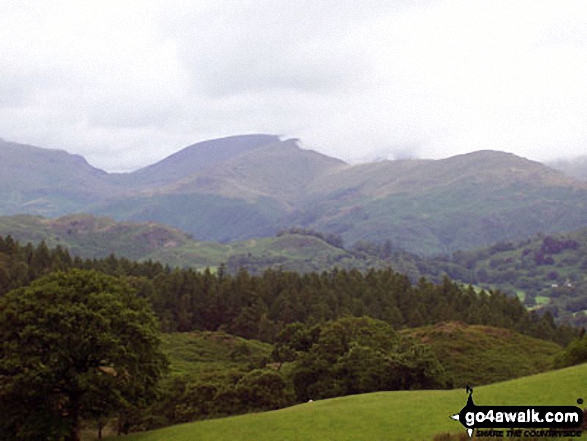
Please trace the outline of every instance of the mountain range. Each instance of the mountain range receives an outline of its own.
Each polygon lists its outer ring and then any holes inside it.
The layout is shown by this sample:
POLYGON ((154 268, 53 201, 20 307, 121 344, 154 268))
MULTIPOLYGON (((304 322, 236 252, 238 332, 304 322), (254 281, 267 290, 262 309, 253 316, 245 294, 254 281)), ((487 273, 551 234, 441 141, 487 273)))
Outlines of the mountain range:
POLYGON ((574 230, 587 226, 587 183, 540 163, 499 151, 481 151, 440 160, 411 159, 352 165, 314 151, 302 149, 296 139, 283 140, 274 135, 252 134, 205 141, 185 148, 159 162, 130 173, 108 173, 92 166, 79 155, 0 140, 0 215, 30 214, 54 217, 75 213, 109 216, 119 221, 158 222, 183 230, 199 240, 224 242, 272 236, 282 229, 296 226, 341 236, 347 244, 360 240, 379 242, 389 240, 397 247, 421 254, 435 254, 476 247, 506 240, 521 239, 539 232, 552 233, 574 230))

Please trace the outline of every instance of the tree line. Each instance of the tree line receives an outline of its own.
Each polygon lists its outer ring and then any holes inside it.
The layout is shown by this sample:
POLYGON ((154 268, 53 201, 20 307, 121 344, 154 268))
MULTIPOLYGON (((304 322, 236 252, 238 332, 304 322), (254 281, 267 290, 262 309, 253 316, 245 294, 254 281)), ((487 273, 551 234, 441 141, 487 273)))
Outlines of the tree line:
MULTIPOLYGON (((390 268, 365 271, 337 270, 302 274, 271 269, 254 276, 243 270, 230 275, 222 265, 217 271, 172 268, 156 262, 135 262, 112 255, 103 259, 80 259, 61 247, 51 249, 43 242, 35 246, 0 237, 0 410, 0 434, 10 434, 9 439, 38 439, 39 432, 47 439, 78 441, 81 420, 94 419, 100 423, 117 413, 120 433, 197 419, 279 408, 298 402, 366 392, 452 387, 440 363, 425 345, 396 333, 397 329, 454 320, 513 329, 522 333, 567 344, 578 334, 576 329, 555 324, 552 315, 528 312, 516 297, 509 297, 497 291, 479 292, 446 279, 436 284, 422 278, 416 282, 390 268), (163 332, 221 331, 274 344, 271 359, 254 361, 247 369, 225 369, 212 375, 168 377, 156 400, 156 383, 166 369, 167 361, 159 349, 156 326, 163 332), (135 354, 128 348, 139 348, 135 354)), ((584 358, 584 340, 576 340, 558 362, 563 366, 584 358)), ((247 347, 239 348, 233 356, 247 358, 247 347)))
POLYGON ((222 330, 240 336, 274 343, 278 334, 286 325, 296 322, 313 325, 350 316, 366 316, 387 322, 394 329, 420 326, 446 321, 461 321, 472 324, 482 324, 512 329, 524 334, 565 344, 573 339, 577 331, 572 327, 555 324, 552 316, 548 313, 541 315, 527 310, 516 297, 509 297, 498 291, 476 291, 472 288, 456 284, 446 277, 437 285, 421 277, 415 284, 408 277, 389 268, 365 271, 333 269, 329 271, 302 274, 270 268, 259 275, 251 275, 245 269, 230 275, 222 265, 215 271, 172 268, 153 261, 137 262, 112 255, 103 259, 83 259, 71 256, 68 251, 60 247, 49 249, 44 242, 34 246, 30 244, 22 245, 8 236, 0 239, 0 296, 12 289, 27 285, 37 278, 53 271, 75 268, 99 271, 112 276, 121 277, 143 297, 149 300, 164 332, 206 330, 222 330))
MULTIPOLYGON (((167 386, 161 399, 141 414, 136 415, 134 422, 137 428, 150 429, 166 425, 255 411, 271 410, 298 403, 353 394, 382 391, 439 388, 450 387, 450 379, 445 378, 444 369, 427 346, 398 334, 387 323, 366 317, 349 317, 313 326, 296 323, 290 324, 280 331, 273 346, 271 360, 260 361, 251 359, 250 369, 228 369, 199 377, 178 376, 167 386), (285 363, 288 369, 281 369, 285 363)), ((241 355, 244 359, 251 358, 244 349, 241 355)))

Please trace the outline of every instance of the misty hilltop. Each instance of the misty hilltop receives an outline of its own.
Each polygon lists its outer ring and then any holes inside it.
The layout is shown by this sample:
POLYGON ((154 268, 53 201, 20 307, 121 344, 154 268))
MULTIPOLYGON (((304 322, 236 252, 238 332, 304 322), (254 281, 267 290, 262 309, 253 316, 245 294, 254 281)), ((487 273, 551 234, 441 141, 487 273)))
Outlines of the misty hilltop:
POLYGON ((215 139, 191 145, 156 163, 130 173, 108 173, 93 167, 83 157, 65 152, 0 141, 0 215, 34 214, 52 217, 81 212, 127 221, 156 221, 186 231, 198 239, 225 242, 273 235, 281 229, 298 226, 341 236, 348 244, 362 239, 378 242, 389 240, 397 246, 422 254, 430 254, 475 247, 502 240, 522 238, 539 232, 550 233, 572 230, 587 226, 587 184, 550 167, 507 153, 485 150, 438 160, 411 159, 352 165, 314 151, 301 149, 296 139, 283 140, 274 135, 254 134, 215 139))

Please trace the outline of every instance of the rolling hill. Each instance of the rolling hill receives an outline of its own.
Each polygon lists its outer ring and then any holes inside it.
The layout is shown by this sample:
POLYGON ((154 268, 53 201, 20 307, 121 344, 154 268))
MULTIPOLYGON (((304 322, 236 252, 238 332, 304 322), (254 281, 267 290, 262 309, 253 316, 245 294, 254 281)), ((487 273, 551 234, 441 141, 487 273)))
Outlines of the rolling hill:
POLYGON ((293 234, 234 242, 227 244, 197 241, 190 235, 174 228, 151 222, 117 222, 111 218, 77 214, 53 219, 30 215, 0 217, 0 236, 10 235, 20 242, 37 244, 43 240, 51 248, 58 246, 66 248, 74 255, 84 258, 103 258, 112 254, 134 260, 153 260, 176 267, 215 268, 225 262, 231 272, 235 272, 242 267, 254 272, 270 267, 276 267, 303 272, 320 271, 337 266, 341 268, 365 268, 369 266, 385 266, 386 262, 377 262, 377 259, 358 257, 347 250, 334 247, 318 237, 293 234))
MULTIPOLYGON (((404 441, 409 440, 431 440, 435 434, 450 432, 460 432, 465 429, 458 423, 448 417, 457 412, 465 405, 467 395, 463 389, 456 390, 383 392, 345 397, 307 403, 276 411, 178 425, 150 432, 133 434, 126 437, 129 441, 193 440, 216 441, 226 440, 255 441, 262 439, 275 439, 305 441, 341 440, 370 441, 379 439, 404 441)), ((474 389, 475 402, 479 405, 563 405, 574 406, 579 398, 584 398, 587 393, 587 364, 480 387, 474 389)))
MULTIPOLYGON (((554 343, 526 337, 508 330, 486 326, 469 326, 455 321, 436 325, 400 331, 429 346, 441 361, 448 376, 456 380, 454 387, 463 388, 468 383, 477 389, 479 385, 538 373, 550 369, 553 355, 561 352, 562 348, 554 343)), ((254 340, 248 340, 219 331, 215 332, 172 333, 162 335, 163 350, 168 356, 171 362, 169 375, 163 380, 163 388, 170 393, 177 389, 177 385, 187 383, 185 391, 202 381, 215 382, 229 373, 238 371, 242 375, 268 363, 272 345, 254 340)), ((297 362, 288 362, 280 369, 285 381, 290 382, 297 362)), ((194 406, 194 396, 186 395, 184 407, 194 406)), ((167 404, 183 409, 177 396, 167 404)), ((168 407, 156 406, 151 412, 154 417, 168 407)), ((210 419, 205 413, 200 415, 196 413, 190 414, 192 419, 210 419)), ((95 432, 88 427, 85 440, 94 439, 95 432)), ((268 368, 275 369, 277 364, 268 364, 268 368)), ((176 415, 172 412, 165 415, 176 415)))
POLYGON ((355 247, 349 249, 334 246, 316 235, 284 233, 278 236, 231 242, 227 244, 197 241, 189 234, 177 229, 153 222, 117 222, 111 218, 77 214, 53 219, 30 215, 0 217, 0 237, 9 235, 23 243, 30 242, 37 244, 43 239, 49 247, 61 246, 70 250, 72 254, 85 258, 103 258, 113 253, 118 256, 140 261, 153 260, 176 267, 215 268, 224 263, 228 272, 236 273, 242 267, 254 274, 271 267, 300 272, 319 272, 333 268, 365 270, 390 266, 395 270, 407 275, 415 283, 421 276, 438 283, 445 274, 455 281, 487 290, 497 290, 520 297, 529 308, 548 310, 558 319, 583 327, 587 322, 587 281, 583 273, 587 265, 587 229, 551 236, 540 235, 517 242, 501 242, 491 246, 434 257, 421 257, 395 248, 386 256, 361 250, 355 247))
POLYGON ((539 163, 502 152, 482 151, 439 160, 402 160, 353 165, 298 146, 296 139, 282 140, 272 135, 252 134, 205 141, 185 148, 157 163, 131 173, 111 174, 93 168, 81 157, 63 152, 5 142, 0 142, 0 214, 36 214, 52 216, 82 212, 111 217, 122 221, 158 222, 183 230, 200 240, 226 242, 272 236, 281 229, 296 226, 339 235, 348 243, 364 239, 379 242, 390 240, 398 247, 421 254, 433 254, 482 246, 505 240, 517 240, 539 232, 547 234, 572 230, 587 226, 587 184, 539 163))
POLYGON ((452 279, 478 286, 485 289, 497 289, 520 297, 528 307, 549 310, 554 316, 571 322, 578 326, 585 326, 587 322, 587 280, 584 273, 587 268, 587 228, 575 231, 553 235, 539 235, 520 241, 507 241, 498 243, 491 246, 472 250, 455 252, 449 257, 434 259, 437 267, 448 274, 452 279))
POLYGON ((555 343, 530 337, 505 329, 480 325, 468 325, 457 321, 422 327, 403 330, 402 333, 417 339, 429 347, 443 366, 454 387, 477 386, 543 372, 551 369, 555 356, 561 353, 562 348, 555 343))

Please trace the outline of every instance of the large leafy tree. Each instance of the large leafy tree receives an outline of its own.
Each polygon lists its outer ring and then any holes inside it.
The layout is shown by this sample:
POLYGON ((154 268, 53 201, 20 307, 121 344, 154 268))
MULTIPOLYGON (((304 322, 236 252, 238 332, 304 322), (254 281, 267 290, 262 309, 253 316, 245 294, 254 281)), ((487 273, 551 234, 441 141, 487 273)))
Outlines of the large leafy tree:
POLYGON ((424 389, 444 386, 444 370, 429 348, 405 337, 397 335, 390 325, 382 321, 364 317, 347 317, 315 327, 312 333, 317 334, 308 350, 296 353, 298 359, 292 375, 297 400, 304 401, 310 398, 328 398, 338 396, 387 390, 424 389))
POLYGON ((74 270, 69 272, 56 272, 37 280, 30 286, 11 291, 0 299, 0 439, 79 441, 80 421, 85 418, 97 418, 116 411, 124 412, 144 403, 154 396, 157 381, 166 368, 167 362, 159 347, 158 324, 148 304, 140 298, 121 280, 93 271, 74 270))

